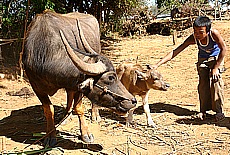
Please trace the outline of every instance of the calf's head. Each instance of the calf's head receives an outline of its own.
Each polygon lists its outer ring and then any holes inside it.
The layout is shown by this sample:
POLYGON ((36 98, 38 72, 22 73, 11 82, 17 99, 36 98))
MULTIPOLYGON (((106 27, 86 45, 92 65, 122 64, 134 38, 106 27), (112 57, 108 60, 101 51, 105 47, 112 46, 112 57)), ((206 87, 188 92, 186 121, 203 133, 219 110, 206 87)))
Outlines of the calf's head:
POLYGON ((137 77, 141 80, 145 81, 146 84, 149 89, 161 90, 165 91, 170 87, 169 83, 166 83, 163 79, 162 75, 156 70, 151 67, 150 65, 145 65, 147 66, 147 70, 145 71, 141 71, 137 70, 135 71, 137 75, 137 77))

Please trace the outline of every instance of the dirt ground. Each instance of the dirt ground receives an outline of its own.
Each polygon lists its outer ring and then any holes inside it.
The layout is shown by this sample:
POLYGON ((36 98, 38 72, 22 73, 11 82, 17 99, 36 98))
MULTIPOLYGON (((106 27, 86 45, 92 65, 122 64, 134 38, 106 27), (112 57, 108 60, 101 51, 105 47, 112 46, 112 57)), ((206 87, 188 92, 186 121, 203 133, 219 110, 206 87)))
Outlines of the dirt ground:
MULTIPOLYGON (((224 111, 227 118, 223 121, 218 123, 214 121, 213 114, 210 110, 211 117, 203 121, 191 119, 191 116, 199 111, 199 106, 197 90, 198 78, 196 70, 197 51, 195 45, 189 47, 172 61, 157 68, 171 87, 168 91, 151 91, 149 97, 149 101, 152 117, 157 125, 157 128, 146 127, 146 119, 140 102, 140 98, 137 97, 140 106, 135 112, 134 118, 136 122, 136 126, 127 129, 124 124, 124 119, 112 113, 105 108, 100 111, 103 121, 98 124, 90 122, 90 103, 87 99, 83 99, 87 108, 86 113, 86 117, 90 128, 95 138, 94 144, 86 144, 81 141, 79 137, 80 133, 79 128, 78 118, 74 115, 63 124, 57 127, 58 133, 58 146, 45 154, 63 154, 70 155, 74 154, 83 155, 91 154, 126 155, 187 154, 192 154, 213 155, 218 154, 225 155, 230 154, 230 105, 230 72, 228 70, 222 75, 225 83, 225 100, 224 111)), ((37 150, 40 155, 43 148, 40 142, 34 143, 37 139, 41 138, 45 131, 45 120, 40 102, 33 93, 29 83, 24 81, 4 79, 1 73, 0 86, 0 153, 13 153, 37 150)), ((115 66, 123 61, 130 61, 135 63, 138 55, 138 62, 142 64, 154 64, 183 41, 188 34, 192 33, 192 29, 187 29, 177 41, 176 45, 173 45, 172 36, 164 36, 156 35, 128 38, 111 37, 115 40, 103 41, 104 45, 103 52, 111 59, 115 66)), ((214 21, 213 27, 218 29, 222 35, 228 47, 228 53, 225 60, 225 66, 227 70, 230 66, 229 58, 230 59, 229 45, 230 41, 230 21, 214 21)), ((55 119, 60 119, 63 109, 66 105, 66 95, 63 89, 50 98, 55 106, 55 119)))

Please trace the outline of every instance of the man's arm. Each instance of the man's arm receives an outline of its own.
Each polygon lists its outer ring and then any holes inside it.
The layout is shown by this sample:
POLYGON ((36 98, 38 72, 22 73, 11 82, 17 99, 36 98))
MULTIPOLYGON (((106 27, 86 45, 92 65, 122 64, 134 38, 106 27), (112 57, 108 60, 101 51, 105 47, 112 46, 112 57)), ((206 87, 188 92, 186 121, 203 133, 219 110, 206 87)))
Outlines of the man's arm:
POLYGON ((180 45, 175 49, 167 54, 166 56, 153 66, 154 69, 155 67, 155 69, 159 67, 161 65, 169 61, 175 57, 187 47, 192 44, 195 44, 195 40, 193 34, 191 35, 180 45))
POLYGON ((215 81, 217 81, 219 77, 219 72, 218 67, 219 69, 220 65, 224 59, 225 56, 227 51, 226 44, 225 44, 223 39, 220 34, 216 29, 213 29, 212 32, 212 36, 215 41, 218 45, 220 49, 220 53, 217 60, 215 65, 211 72, 212 76, 212 79, 215 81))
POLYGON ((212 32, 212 36, 215 41, 218 45, 220 49, 220 53, 217 60, 216 65, 215 64, 214 69, 218 69, 225 56, 227 51, 226 44, 225 44, 223 39, 220 34, 216 29, 213 29, 212 32))

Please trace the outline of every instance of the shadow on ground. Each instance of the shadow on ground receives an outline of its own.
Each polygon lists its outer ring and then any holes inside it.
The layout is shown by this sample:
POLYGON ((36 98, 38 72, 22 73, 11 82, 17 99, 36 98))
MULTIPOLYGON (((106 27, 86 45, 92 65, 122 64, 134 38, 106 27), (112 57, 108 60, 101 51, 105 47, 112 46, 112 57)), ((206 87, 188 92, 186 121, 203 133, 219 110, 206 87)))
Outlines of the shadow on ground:
MULTIPOLYGON (((198 112, 196 111, 192 111, 188 109, 184 108, 174 105, 162 103, 155 103, 153 104, 149 104, 151 114, 152 113, 162 113, 166 112, 173 113, 178 116, 189 116, 194 114, 198 112)), ((120 121, 125 120, 119 116, 108 111, 101 110, 100 112, 100 116, 110 119, 115 120, 116 120, 120 121)), ((136 110, 135 108, 134 114, 140 115, 144 113, 143 106, 139 106, 136 110)))
POLYGON ((225 117, 225 119, 221 121, 219 121, 217 122, 214 115, 207 115, 205 119, 203 120, 201 120, 197 118, 193 119, 194 118, 188 118, 178 119, 176 122, 180 124, 195 125, 201 125, 206 124, 213 125, 221 127, 225 127, 229 129, 230 129, 230 119, 229 117, 225 117))
MULTIPOLYGON (((197 111, 191 110, 184 108, 180 107, 180 106, 163 103, 155 103, 153 104, 149 104, 150 109, 151 113, 164 113, 166 112, 175 114, 177 116, 184 116, 187 118, 179 119, 179 117, 176 121, 177 123, 182 124, 186 124, 191 125, 191 124, 195 125, 210 124, 215 124, 216 126, 225 127, 229 129, 230 129, 230 118, 228 117, 226 117, 223 121, 217 122, 216 123, 215 116, 210 114, 208 115, 207 116, 205 120, 195 119, 191 117, 199 112, 197 111)), ((125 119, 119 116, 108 111, 100 111, 100 115, 103 117, 114 120, 120 121, 123 123, 125 123, 125 119)), ((143 106, 139 106, 134 112, 135 114, 140 115, 144 113, 143 106)))
MULTIPOLYGON (((45 132, 46 127, 46 123, 45 116, 44 117, 42 106, 38 105, 37 106, 33 106, 22 109, 16 110, 11 112, 11 115, 0 120, 0 124, 1 128, 0 132, 0 136, 4 136, 18 142, 30 145, 42 137, 41 133, 45 132)), ((100 151, 103 149, 101 145, 97 144, 85 144, 81 142, 81 140, 80 135, 71 135, 73 134, 58 131, 58 135, 62 135, 57 137, 58 138, 58 142, 57 147, 61 147, 61 148, 70 150, 83 149, 87 149, 93 151, 100 151), (79 142, 75 142, 69 139, 62 137, 69 137, 77 139, 79 139, 79 142)), ((58 106, 54 106, 55 110, 55 124, 59 123, 59 122, 63 117, 64 112, 64 108, 58 106)), ((43 141, 44 140, 42 140, 37 143, 38 144, 42 145, 43 141)))
MULTIPOLYGON (((34 133, 40 133, 45 132, 46 124, 45 118, 43 114, 42 106, 38 105, 37 106, 33 106, 18 110, 12 111, 11 115, 0 120, 0 124, 1 128, 0 132, 0 136, 4 136, 12 139, 17 142, 24 143, 29 145, 34 143, 39 137, 34 136, 34 133)), ((98 152, 104 148, 99 144, 84 144, 81 140, 80 135, 74 135, 70 133, 59 132, 58 142, 57 147, 60 147, 64 149, 70 150, 83 149, 87 149, 91 151, 98 152), (64 137, 69 137, 77 139, 77 142, 72 140, 64 137)), ((198 112, 197 111, 193 111, 174 105, 167 104, 163 103, 156 103, 154 104, 150 104, 151 113, 163 113, 167 112, 169 113, 173 113, 178 116, 190 116, 198 112)), ((209 115, 206 120, 191 119, 189 118, 177 119, 176 122, 180 124, 196 125, 209 124, 214 124, 217 126, 230 128, 230 118, 226 117, 225 121, 219 122, 214 122, 214 115, 209 115)), ((109 111, 101 110, 100 115, 105 118, 124 122, 124 118, 122 118, 115 114, 109 111)), ((62 119, 64 111, 63 107, 55 106, 55 116, 56 124, 62 119)), ((135 111, 136 114, 139 115, 144 113, 142 106, 139 106, 135 111)), ((42 139, 39 145, 42 145, 42 139)))

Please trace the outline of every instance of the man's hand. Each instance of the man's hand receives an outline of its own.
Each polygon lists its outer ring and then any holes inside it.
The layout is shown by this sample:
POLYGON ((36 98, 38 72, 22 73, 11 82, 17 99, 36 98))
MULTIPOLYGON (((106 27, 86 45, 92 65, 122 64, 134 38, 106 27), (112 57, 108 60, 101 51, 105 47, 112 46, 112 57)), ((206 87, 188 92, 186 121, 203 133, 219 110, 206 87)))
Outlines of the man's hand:
POLYGON ((212 79, 214 82, 217 82, 218 80, 221 76, 218 68, 216 69, 212 69, 211 73, 212 79))
POLYGON ((151 68, 156 70, 159 66, 156 64, 152 65, 151 64, 151 68))

